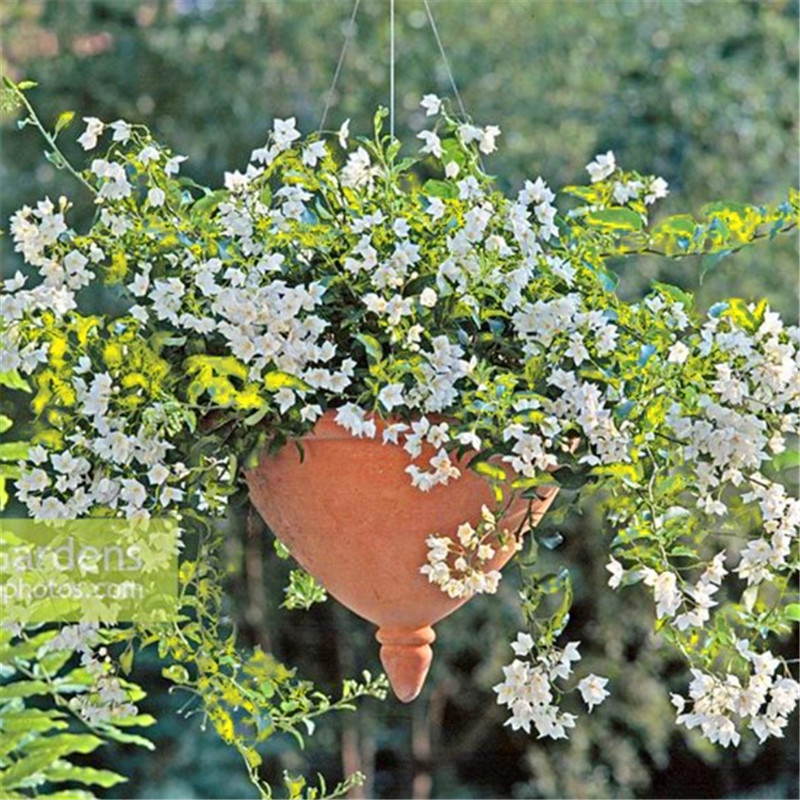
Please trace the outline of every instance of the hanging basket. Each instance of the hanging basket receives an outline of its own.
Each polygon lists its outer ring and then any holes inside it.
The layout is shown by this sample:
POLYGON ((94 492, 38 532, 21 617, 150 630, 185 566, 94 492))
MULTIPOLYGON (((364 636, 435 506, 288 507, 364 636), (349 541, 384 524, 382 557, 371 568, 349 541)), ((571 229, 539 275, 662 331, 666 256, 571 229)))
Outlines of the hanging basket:
MULTIPOLYGON (((258 467, 246 473, 251 500, 265 521, 296 559, 336 600, 379 627, 376 636, 381 645, 380 657, 397 698, 408 703, 419 695, 432 659, 433 625, 466 602, 466 598, 451 599, 419 572, 427 553, 426 539, 432 534, 452 535, 463 521, 478 526, 482 505, 493 506, 493 491, 486 481, 467 468, 468 455, 460 462, 461 478, 423 493, 412 486, 408 475, 409 455, 400 445, 382 444, 380 420, 376 439, 356 439, 334 421, 333 410, 322 416, 311 433, 299 441, 303 452, 291 442, 273 455, 262 454, 258 467)), ((515 500, 501 525, 509 530, 537 524, 555 497, 556 488, 541 489, 541 498, 534 500, 528 522, 529 500, 515 500)), ((486 563, 486 570, 501 569, 514 553, 510 546, 486 563)), ((418 460, 424 464, 436 451, 427 444, 418 460)))

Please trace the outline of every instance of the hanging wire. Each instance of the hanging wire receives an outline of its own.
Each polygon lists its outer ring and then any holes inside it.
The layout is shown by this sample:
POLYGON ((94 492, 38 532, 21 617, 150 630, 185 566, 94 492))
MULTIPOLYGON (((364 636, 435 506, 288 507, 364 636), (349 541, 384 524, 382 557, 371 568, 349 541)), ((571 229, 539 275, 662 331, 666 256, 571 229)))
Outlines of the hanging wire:
POLYGON ((455 80, 454 75, 434 18, 433 13, 428 0, 423 0, 426 13, 440 52, 453 92, 459 107, 460 112, 465 119, 467 117, 467 113, 455 80))
MULTIPOLYGON (((318 130, 318 134, 322 132, 333 100, 334 91, 337 85, 350 42, 355 32, 355 20, 362 0, 355 0, 345 33, 345 38, 330 87, 327 93, 326 100, 318 130)), ((389 85, 390 129, 390 136, 394 140, 395 132, 395 109, 396 103, 395 70, 396 58, 395 47, 396 43, 395 22, 395 0, 389 0, 390 20, 389 85)), ((437 26, 429 0, 423 0, 425 11, 439 50, 447 75, 461 114, 464 118, 468 116, 437 26)))
POLYGON ((390 53, 389 78, 390 100, 390 139, 394 141, 395 133, 395 0, 390 0, 390 53))
POLYGON ((339 78, 349 44, 355 32, 355 21, 361 0, 355 0, 352 12, 347 27, 345 34, 345 38, 335 71, 331 85, 328 91, 324 108, 320 123, 318 129, 318 135, 323 130, 332 101, 333 97, 333 93, 339 78))

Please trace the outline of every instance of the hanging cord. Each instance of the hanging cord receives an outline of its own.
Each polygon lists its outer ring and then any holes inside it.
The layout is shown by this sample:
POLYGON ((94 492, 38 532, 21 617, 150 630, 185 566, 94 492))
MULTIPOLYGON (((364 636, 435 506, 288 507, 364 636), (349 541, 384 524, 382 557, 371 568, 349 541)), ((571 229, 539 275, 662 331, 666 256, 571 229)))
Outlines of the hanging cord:
POLYGON ((466 119, 467 115, 466 110, 456 83, 452 69, 441 38, 428 0, 423 0, 426 13, 440 52, 454 95, 458 104, 461 115, 466 119))
POLYGON ((349 44, 355 32, 355 21, 361 0, 355 0, 352 12, 347 27, 345 34, 345 40, 338 61, 330 88, 329 88, 323 112, 318 130, 318 135, 323 130, 332 101, 333 97, 333 93, 339 78, 349 44))
POLYGON ((394 141, 395 135, 395 0, 390 0, 390 48, 389 61, 390 59, 389 72, 390 106, 390 139, 394 141))

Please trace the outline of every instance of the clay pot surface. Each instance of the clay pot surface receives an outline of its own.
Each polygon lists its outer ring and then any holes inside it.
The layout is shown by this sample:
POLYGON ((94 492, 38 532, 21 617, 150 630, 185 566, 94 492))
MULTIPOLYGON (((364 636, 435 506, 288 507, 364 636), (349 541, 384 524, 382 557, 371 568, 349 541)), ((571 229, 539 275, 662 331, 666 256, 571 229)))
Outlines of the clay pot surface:
MULTIPOLYGON (((335 410, 321 416, 312 432, 299 440, 304 457, 292 441, 274 455, 262 454, 258 467, 245 474, 252 502, 270 528, 288 548, 297 561, 323 585, 330 594, 351 610, 378 626, 377 638, 381 645, 381 660, 397 697, 405 703, 414 699, 421 689, 432 658, 433 625, 467 601, 451 598, 419 572, 427 557, 426 537, 436 533, 454 538, 457 527, 465 521, 477 527, 483 506, 496 507, 490 485, 467 467, 469 454, 458 464, 462 477, 424 492, 412 486, 406 468, 411 464, 409 454, 399 445, 381 443, 382 423, 376 418, 377 438, 355 438, 335 421, 335 410)), ((500 526, 515 531, 527 514, 528 501, 519 499, 500 526)), ((532 508, 532 522, 536 525, 555 497, 556 489, 545 489, 532 508)), ((511 547, 497 553, 486 569, 500 569, 513 554, 511 547)), ((427 444, 415 463, 424 468, 436 451, 427 444)))

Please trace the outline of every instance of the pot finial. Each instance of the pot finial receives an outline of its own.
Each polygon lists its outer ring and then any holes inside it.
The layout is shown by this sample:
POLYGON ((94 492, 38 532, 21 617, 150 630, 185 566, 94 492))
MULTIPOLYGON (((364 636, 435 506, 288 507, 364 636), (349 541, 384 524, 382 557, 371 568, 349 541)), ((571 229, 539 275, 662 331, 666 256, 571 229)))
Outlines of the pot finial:
POLYGON ((417 629, 385 627, 379 628, 376 635, 377 640, 381 643, 380 658, 394 692, 398 699, 405 704, 416 698, 421 690, 428 672, 433 656, 431 644, 435 639, 435 633, 429 625, 417 629))

